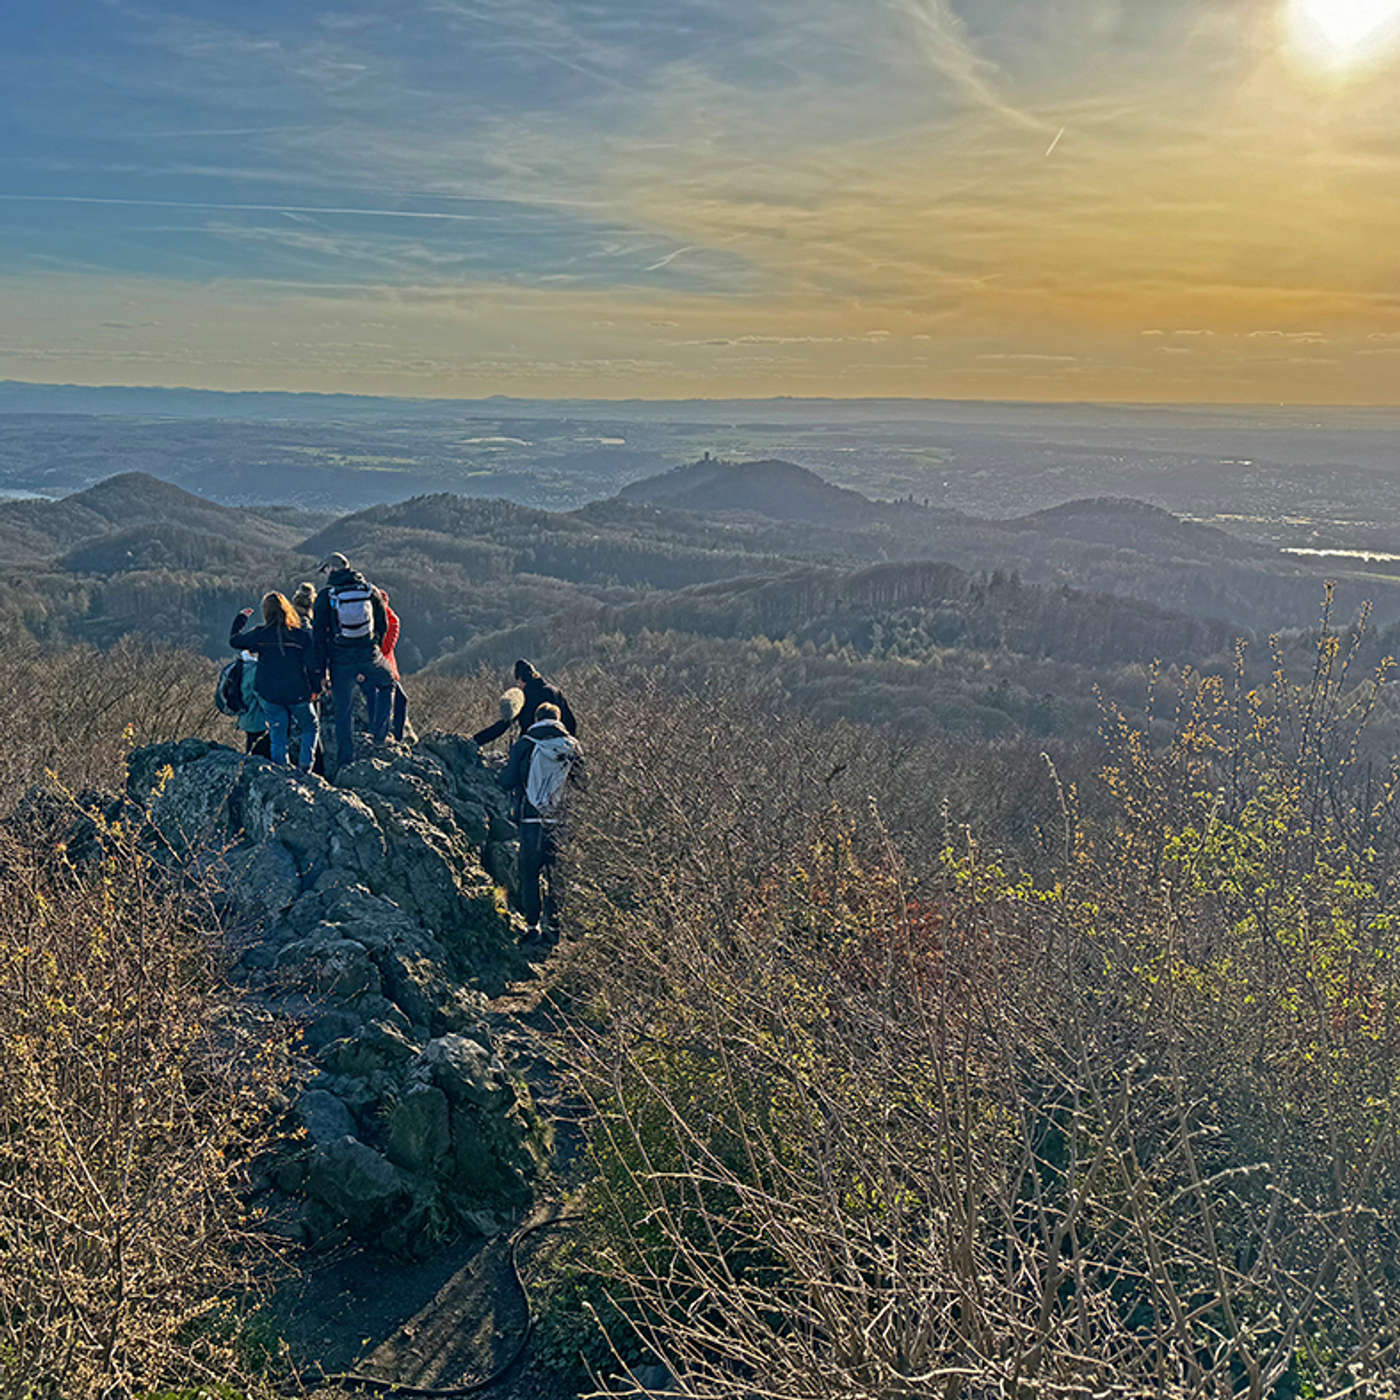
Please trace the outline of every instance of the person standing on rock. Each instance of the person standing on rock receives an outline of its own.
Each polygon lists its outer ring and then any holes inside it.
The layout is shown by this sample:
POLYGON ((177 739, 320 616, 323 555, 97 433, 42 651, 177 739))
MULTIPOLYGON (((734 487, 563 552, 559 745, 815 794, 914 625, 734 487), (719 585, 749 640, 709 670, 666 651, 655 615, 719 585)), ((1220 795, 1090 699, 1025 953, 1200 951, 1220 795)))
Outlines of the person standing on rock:
MULTIPOLYGON (((313 621, 314 605, 317 592, 315 584, 309 581, 303 581, 297 587, 291 598, 291 602, 307 631, 308 639, 313 635, 313 621)), ((316 741, 316 753, 312 770, 319 775, 324 775, 324 757, 321 730, 322 718, 319 697, 312 701, 312 710, 318 726, 316 741)))
POLYGON ((472 736, 474 742, 481 746, 487 745, 508 731, 512 723, 517 724, 522 737, 535 722, 541 706, 548 704, 556 707, 556 716, 570 735, 577 736, 576 719, 562 691, 544 678, 530 661, 522 658, 514 663, 516 686, 503 695, 501 717, 495 722, 472 736), (506 697, 520 693, 523 701, 518 708, 512 705, 513 713, 507 713, 506 697))
POLYGON ((337 767, 353 760, 353 710, 356 685, 363 690, 368 707, 370 734, 377 744, 386 740, 392 709, 394 678, 379 645, 387 634, 387 616, 382 598, 361 573, 351 568, 345 555, 334 552, 322 561, 319 571, 329 576, 315 601, 313 617, 314 648, 313 675, 318 679, 328 676, 333 698, 337 746, 337 767))
POLYGON ((302 624, 297 611, 280 592, 270 592, 262 600, 263 625, 245 632, 246 623, 254 610, 245 607, 234 619, 230 634, 230 646, 257 657, 253 685, 266 720, 273 763, 287 763, 290 730, 294 720, 300 731, 299 768, 309 772, 314 762, 318 727, 312 704, 315 689, 311 677, 311 633, 302 624))
POLYGON ((559 705, 545 701, 536 709, 536 722, 514 743, 499 782, 516 799, 515 820, 520 833, 519 908, 527 923, 526 942, 540 942, 542 915, 552 935, 557 938, 558 899, 551 878, 549 899, 542 899, 541 878, 551 872, 559 851, 566 794, 569 786, 584 786, 583 748, 562 722, 559 705))
POLYGON ((308 631, 313 628, 313 619, 314 607, 317 591, 315 584, 309 581, 303 581, 297 587, 290 600, 308 631))
MULTIPOLYGON (((262 700, 256 689, 257 655, 241 647, 234 648, 239 650, 242 662, 240 695, 242 706, 237 718, 237 727, 244 736, 244 753, 266 756, 270 754, 267 718, 262 700)), ((252 610, 248 608, 240 617, 250 615, 252 610)))
POLYGON ((403 686, 395 650, 401 631, 401 620, 391 606, 388 591, 382 587, 377 590, 384 606, 386 618, 386 632, 381 648, 386 662, 393 676, 394 686, 390 729, 396 740, 402 740, 405 729, 408 699, 403 686))

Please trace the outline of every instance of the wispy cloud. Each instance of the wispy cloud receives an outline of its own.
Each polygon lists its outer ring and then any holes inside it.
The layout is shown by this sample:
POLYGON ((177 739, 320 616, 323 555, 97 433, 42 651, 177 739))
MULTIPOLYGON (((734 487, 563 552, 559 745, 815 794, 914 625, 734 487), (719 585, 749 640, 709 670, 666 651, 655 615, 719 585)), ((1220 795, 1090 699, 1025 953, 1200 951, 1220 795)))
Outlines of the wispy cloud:
MULTIPOLYGON (((889 391, 947 393, 1074 373, 1102 392, 1133 397, 1159 390, 1163 376, 1277 398, 1335 372, 1335 393, 1375 393, 1400 316, 1389 252, 1400 235, 1400 95, 1392 74, 1318 96, 1296 64, 1282 57, 1268 6, 1138 0, 874 0, 406 0, 403 5, 252 12, 165 0, 105 0, 59 58, 44 28, 0 50, 0 84, 17 125, 0 159, 0 259, 27 276, 0 284, 7 333, 20 309, 66 364, 84 364, 81 336, 105 320, 143 364, 195 364, 176 344, 180 302, 148 316, 105 304, 107 289, 143 277, 137 304, 219 283, 207 327, 334 323, 348 347, 352 319, 380 307, 403 354, 353 352, 437 390, 511 365, 512 336, 534 338, 518 364, 584 366, 634 378, 625 391, 838 387, 887 381, 889 391), (61 345, 19 283, 45 289, 78 340, 61 345)), ((304 374, 331 373, 330 359, 309 356, 304 374)))

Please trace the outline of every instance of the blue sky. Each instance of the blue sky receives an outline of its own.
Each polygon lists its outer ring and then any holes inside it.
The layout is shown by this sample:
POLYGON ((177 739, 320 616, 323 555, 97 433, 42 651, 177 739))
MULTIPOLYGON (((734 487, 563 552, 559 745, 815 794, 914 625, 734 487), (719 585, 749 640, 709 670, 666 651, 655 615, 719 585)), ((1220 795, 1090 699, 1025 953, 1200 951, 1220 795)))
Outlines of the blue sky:
POLYGON ((0 378, 435 394, 682 395, 878 393, 988 397, 1391 401, 1400 327, 1395 257, 1400 121, 1391 0, 1330 0, 1362 8, 1345 34, 1319 31, 1318 0, 405 0, 395 3, 129 3, 125 0, 11 0, 0 12, 0 378))

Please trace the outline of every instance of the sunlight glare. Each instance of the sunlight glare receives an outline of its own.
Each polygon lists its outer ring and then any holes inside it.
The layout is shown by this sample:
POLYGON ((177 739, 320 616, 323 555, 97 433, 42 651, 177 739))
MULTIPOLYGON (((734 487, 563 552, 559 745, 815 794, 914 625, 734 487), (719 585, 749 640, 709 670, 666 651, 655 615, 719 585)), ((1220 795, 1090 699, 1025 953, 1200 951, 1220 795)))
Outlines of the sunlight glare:
POLYGON ((1400 0, 1290 0, 1289 16, 1295 44, 1310 60, 1335 69, 1350 69, 1374 62, 1395 45, 1400 36, 1400 0))

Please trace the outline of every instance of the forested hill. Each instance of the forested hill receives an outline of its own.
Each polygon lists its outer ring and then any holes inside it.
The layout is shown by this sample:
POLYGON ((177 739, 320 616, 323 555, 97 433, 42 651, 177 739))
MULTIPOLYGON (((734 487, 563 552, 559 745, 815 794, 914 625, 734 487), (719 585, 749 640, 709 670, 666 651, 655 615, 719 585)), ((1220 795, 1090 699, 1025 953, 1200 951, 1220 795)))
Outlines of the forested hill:
POLYGON ((736 463, 709 458, 626 485, 619 494, 623 500, 673 509, 722 514, 748 511, 771 519, 840 527, 875 523, 886 510, 858 492, 833 485, 805 467, 779 460, 736 463))
MULTIPOLYGON (((447 493, 421 496, 331 520, 275 507, 257 510, 224 508, 144 474, 126 473, 62 500, 0 504, 0 545, 10 569, 0 588, 0 619, 11 633, 50 643, 88 641, 105 647, 129 632, 223 654, 230 617, 272 586, 290 592, 330 550, 341 550, 389 592, 405 624, 399 658, 410 672, 428 664, 449 675, 535 653, 546 661, 602 659, 617 641, 699 681, 766 647, 768 678, 791 698, 830 715, 864 713, 873 686, 906 726, 999 734, 1024 728, 1040 733, 1094 724, 1095 688, 1130 706, 1141 702, 1146 664, 1167 657, 1196 667, 1227 668, 1234 637, 1310 627, 1322 599, 1322 566, 1257 547, 1137 501, 1076 501, 1016 519, 986 520, 904 502, 874 502, 790 463, 704 461, 646 480, 622 495, 564 513, 447 493)), ((1373 598, 1381 627, 1400 624, 1400 579, 1356 575, 1340 583, 1339 616, 1373 598)))
POLYGON ((0 502, 0 558, 7 564, 45 560, 80 545, 91 547, 104 538, 146 526, 160 526, 170 541, 205 535, 241 549, 285 549, 294 545, 302 533, 294 519, 284 524, 257 511, 222 506, 144 473, 132 472, 111 477, 87 489, 58 500, 32 499, 0 502))

